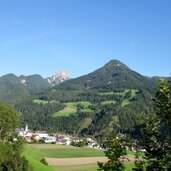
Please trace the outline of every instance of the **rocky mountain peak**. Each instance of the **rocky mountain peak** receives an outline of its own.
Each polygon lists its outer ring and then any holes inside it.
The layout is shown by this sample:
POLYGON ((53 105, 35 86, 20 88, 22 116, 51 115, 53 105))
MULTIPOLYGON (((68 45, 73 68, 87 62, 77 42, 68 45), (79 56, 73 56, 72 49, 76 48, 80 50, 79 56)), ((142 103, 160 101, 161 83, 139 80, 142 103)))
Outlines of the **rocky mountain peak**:
POLYGON ((52 77, 48 77, 47 80, 52 86, 54 86, 60 83, 62 83, 62 82, 67 80, 70 79, 70 74, 67 72, 63 70, 56 72, 52 77))

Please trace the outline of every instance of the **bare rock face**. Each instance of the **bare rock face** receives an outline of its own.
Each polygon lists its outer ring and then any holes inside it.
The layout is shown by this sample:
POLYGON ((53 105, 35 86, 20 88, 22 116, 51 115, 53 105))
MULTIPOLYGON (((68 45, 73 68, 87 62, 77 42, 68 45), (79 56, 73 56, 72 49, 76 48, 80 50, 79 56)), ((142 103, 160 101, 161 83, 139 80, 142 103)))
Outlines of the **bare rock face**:
POLYGON ((47 80, 52 86, 54 86, 63 82, 70 79, 70 76, 68 72, 61 70, 63 71, 56 72, 52 77, 48 77, 47 80))

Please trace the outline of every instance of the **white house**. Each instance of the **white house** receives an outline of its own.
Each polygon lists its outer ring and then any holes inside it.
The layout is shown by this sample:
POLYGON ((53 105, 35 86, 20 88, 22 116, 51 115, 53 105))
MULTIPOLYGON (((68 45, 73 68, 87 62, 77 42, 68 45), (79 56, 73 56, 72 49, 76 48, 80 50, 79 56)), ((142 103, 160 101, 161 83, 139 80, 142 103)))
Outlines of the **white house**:
POLYGON ((42 140, 46 143, 55 143, 56 141, 56 137, 52 136, 46 136, 48 137, 43 137, 42 140))

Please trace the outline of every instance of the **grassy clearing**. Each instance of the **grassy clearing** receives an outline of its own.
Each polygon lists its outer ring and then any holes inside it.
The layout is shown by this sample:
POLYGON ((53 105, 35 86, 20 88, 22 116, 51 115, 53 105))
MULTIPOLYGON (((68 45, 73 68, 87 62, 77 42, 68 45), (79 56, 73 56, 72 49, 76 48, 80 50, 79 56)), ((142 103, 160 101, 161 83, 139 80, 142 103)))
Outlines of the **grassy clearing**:
POLYGON ((83 157, 93 157, 104 156, 104 152, 102 150, 98 150, 89 148, 82 148, 71 146, 62 145, 50 144, 29 144, 26 146, 30 149, 32 149, 40 152, 43 156, 51 158, 66 158, 83 157))
POLYGON ((69 103, 65 103, 66 107, 62 110, 54 113, 53 115, 54 117, 61 116, 68 116, 72 114, 75 114, 77 110, 76 107, 75 105, 74 107, 74 103, 70 102, 69 103))
MULTIPOLYGON (((131 99, 135 97, 137 94, 138 90, 133 90, 132 88, 131 93, 131 97, 122 101, 121 106, 123 107, 129 104, 131 99)), ((129 91, 128 89, 127 93, 129 91)))
POLYGON ((65 103, 66 107, 64 109, 53 114, 54 117, 61 116, 68 116, 72 114, 75 114, 77 111, 77 105, 79 104, 83 106, 83 109, 81 109, 81 112, 92 112, 92 110, 88 108, 91 104, 90 102, 86 101, 81 101, 77 102, 71 102, 65 103))
POLYGON ((131 90, 131 98, 135 97, 137 95, 138 91, 139 90, 131 90))
POLYGON ((49 102, 45 100, 36 99, 32 101, 35 103, 40 104, 47 104, 49 102))
POLYGON ((126 89, 126 90, 118 92, 114 92, 112 91, 108 92, 98 93, 100 95, 112 95, 123 96, 121 97, 125 96, 125 94, 129 92, 131 90, 131 96, 134 97, 138 91, 138 90, 130 89, 126 89))
MULTIPOLYGON (((27 144, 25 149, 24 154, 29 161, 32 166, 34 167, 35 171, 81 171, 96 171, 98 167, 97 164, 98 163, 90 164, 87 165, 87 164, 63 166, 54 166, 53 168, 49 166, 44 165, 41 163, 40 162, 41 159, 46 157, 61 158, 65 158, 82 157, 86 156, 84 157, 90 156, 88 157, 99 156, 104 156, 104 152, 100 150, 96 150, 87 148, 82 148, 70 146, 61 145, 51 144, 27 144)), ((131 171, 134 166, 134 162, 132 161, 128 162, 127 160, 125 163, 126 169, 124 170, 129 171, 131 171)), ((130 155, 134 155, 135 153, 136 152, 128 151, 129 156, 130 155)))
POLYGON ((115 101, 104 101, 99 104, 104 105, 114 104, 117 102, 115 101))
POLYGON ((42 149, 68 149, 69 150, 70 149, 77 148, 79 147, 69 146, 64 145, 50 144, 27 144, 27 148, 28 147, 32 149, 39 150, 40 151, 42 149))
POLYGON ((122 107, 123 107, 129 104, 130 103, 129 99, 126 99, 122 101, 121 106, 122 107))
POLYGON ((104 152, 100 150, 98 150, 87 148, 75 148, 67 149, 63 148, 65 149, 43 149, 39 150, 47 157, 52 158, 68 158, 85 157, 91 157, 104 156, 104 152))
POLYGON ((121 92, 116 92, 113 94, 120 96, 125 96, 125 94, 131 90, 127 89, 121 92))
POLYGON ((107 95, 105 96, 109 95, 113 95, 114 93, 112 90, 111 92, 107 92, 99 93, 97 94, 104 96, 102 95, 107 95))
POLYGON ((45 157, 44 154, 39 151, 34 149, 35 148, 31 148, 31 147, 26 145, 23 154, 27 159, 34 169, 36 171, 54 171, 54 168, 53 168, 49 166, 47 166, 41 163, 40 160, 45 157))

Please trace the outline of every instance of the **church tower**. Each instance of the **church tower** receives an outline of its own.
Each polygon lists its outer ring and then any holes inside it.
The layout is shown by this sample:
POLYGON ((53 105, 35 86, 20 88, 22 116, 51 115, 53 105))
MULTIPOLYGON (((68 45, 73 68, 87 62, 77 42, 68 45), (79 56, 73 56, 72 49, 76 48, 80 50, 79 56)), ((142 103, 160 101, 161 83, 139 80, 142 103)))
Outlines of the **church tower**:
POLYGON ((26 124, 25 129, 25 133, 29 132, 28 131, 28 124, 26 124))

